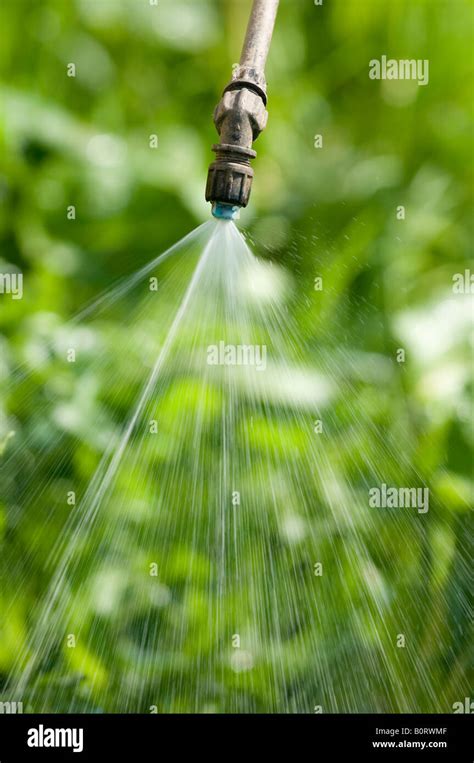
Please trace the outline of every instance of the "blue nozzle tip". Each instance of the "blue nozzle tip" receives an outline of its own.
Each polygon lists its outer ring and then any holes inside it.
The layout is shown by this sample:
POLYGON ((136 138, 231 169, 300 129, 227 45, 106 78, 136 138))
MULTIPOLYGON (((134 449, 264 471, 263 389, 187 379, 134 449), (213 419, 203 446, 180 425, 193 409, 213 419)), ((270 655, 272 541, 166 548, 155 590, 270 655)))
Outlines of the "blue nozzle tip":
POLYGON ((212 215, 219 219, 234 220, 240 218, 240 207, 224 203, 218 202, 214 202, 212 206, 212 215))

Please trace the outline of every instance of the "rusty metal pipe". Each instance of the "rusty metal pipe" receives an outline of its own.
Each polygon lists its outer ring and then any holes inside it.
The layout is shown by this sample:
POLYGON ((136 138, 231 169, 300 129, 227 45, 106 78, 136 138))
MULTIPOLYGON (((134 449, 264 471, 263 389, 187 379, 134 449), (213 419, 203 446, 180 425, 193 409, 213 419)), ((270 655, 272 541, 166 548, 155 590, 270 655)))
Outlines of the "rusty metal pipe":
POLYGON ((266 110, 267 98, 265 75, 264 69, 272 37, 279 0, 254 0, 243 46, 239 65, 234 71, 232 79, 225 89, 222 97, 214 112, 214 122, 220 137, 220 143, 212 146, 217 158, 209 167, 205 199, 213 204, 213 214, 217 217, 232 218, 238 215, 239 208, 247 206, 253 178, 253 170, 249 163, 257 155, 251 146, 266 125, 268 114, 266 110))
POLYGON ((275 22, 278 5, 278 0, 254 0, 240 59, 240 66, 252 68, 263 73, 270 46, 275 22))

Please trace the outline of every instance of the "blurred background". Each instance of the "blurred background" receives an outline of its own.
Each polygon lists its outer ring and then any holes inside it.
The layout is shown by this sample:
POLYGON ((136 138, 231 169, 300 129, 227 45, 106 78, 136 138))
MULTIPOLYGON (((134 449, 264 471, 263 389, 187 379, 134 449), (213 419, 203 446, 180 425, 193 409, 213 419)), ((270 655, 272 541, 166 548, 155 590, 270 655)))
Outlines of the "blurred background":
MULTIPOLYGON (((340 485, 364 489, 365 452, 394 485, 427 484, 431 492, 430 512, 421 525, 414 511, 404 535, 399 524, 364 527, 364 543, 372 559, 359 574, 341 561, 341 578, 326 595, 317 648, 309 637, 314 590, 312 535, 293 509, 271 528, 281 564, 281 597, 286 597, 284 567, 311 570, 299 589, 300 614, 286 613, 274 649, 261 655, 249 646, 239 663, 220 653, 219 678, 197 687, 195 665, 212 658, 212 628, 202 625, 212 594, 209 590, 205 538, 198 553, 181 540, 171 545, 151 614, 161 651, 137 680, 136 663, 150 602, 140 611, 134 574, 122 584, 115 569, 100 569, 111 607, 92 592, 103 585, 88 573, 87 548, 81 548, 84 589, 79 579, 76 617, 87 634, 87 646, 69 650, 63 638, 36 671, 36 701, 26 709, 121 711, 118 688, 126 684, 127 708, 134 711, 300 711, 368 711, 451 712, 452 704, 469 696, 469 575, 467 569, 472 500, 472 297, 469 292, 472 236, 472 3, 457 0, 326 0, 282 0, 267 69, 269 124, 258 142, 252 198, 239 223, 257 257, 274 264, 266 289, 284 290, 287 313, 298 333, 299 356, 333 388, 330 431, 325 456, 340 485), (369 60, 382 57, 429 59, 429 83, 368 79, 369 60), (409 658, 400 650, 385 651, 365 608, 371 590, 390 637, 406 629, 416 641, 409 658), (182 572, 191 563, 202 572, 202 591, 188 598, 182 572), (458 273, 464 277, 465 289, 453 288, 458 273), (107 659, 107 647, 118 649, 118 658, 107 659), (405 362, 396 362, 399 348, 405 349, 405 362)), ((125 340, 134 343, 131 292, 112 303, 101 326, 90 325, 75 337, 85 360, 65 369, 62 355, 66 322, 105 290, 143 266, 210 217, 203 188, 216 137, 211 114, 238 58, 250 7, 248 0, 105 0, 5 0, 1 10, 0 273, 23 273, 25 290, 21 301, 0 293, 0 688, 4 688, 19 652, 29 653, 37 608, 53 576, 48 554, 63 532, 70 511, 63 498, 70 484, 84 491, 109 444, 123 424, 149 369, 137 364, 131 386, 109 387, 110 367, 125 379, 130 359, 120 354, 125 340), (116 359, 100 366, 102 333, 116 359), (69 63, 75 63, 76 77, 66 76, 69 63)), ((188 476, 183 461, 173 475, 177 497, 188 476)), ((315 512, 332 502, 322 487, 315 487, 315 512)), ((254 446, 256 458, 275 431, 262 429, 254 446)), ((145 510, 137 519, 142 537, 154 523, 145 510)), ((151 488, 143 482, 142 503, 150 503, 151 488)), ((270 498, 271 485, 257 497, 263 507, 270 498)), ((246 540, 249 558, 257 541, 254 532, 246 540)), ((322 540, 330 549, 340 541, 336 535, 322 540)), ((121 545, 127 546, 127 527, 121 525, 121 545)), ((291 440, 297 463, 300 442, 291 440)), ((281 447, 284 459, 285 433, 282 421, 281 447)), ((165 295, 165 313, 174 303, 165 295)))

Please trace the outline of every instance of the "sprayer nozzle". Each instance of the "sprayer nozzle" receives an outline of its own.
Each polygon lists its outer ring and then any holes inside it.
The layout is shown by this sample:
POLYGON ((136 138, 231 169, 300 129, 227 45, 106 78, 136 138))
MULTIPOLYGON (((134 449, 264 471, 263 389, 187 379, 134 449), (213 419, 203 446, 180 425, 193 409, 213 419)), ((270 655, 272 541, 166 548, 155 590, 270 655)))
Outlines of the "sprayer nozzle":
POLYGON ((240 207, 238 206, 228 204, 219 202, 214 202, 212 206, 212 215, 218 219, 233 220, 240 218, 240 207))
POLYGON ((228 216, 220 214, 221 206, 236 207, 244 207, 248 204, 253 178, 253 171, 249 163, 257 155, 251 146, 266 126, 268 115, 266 108, 267 100, 264 68, 271 41, 279 0, 253 0, 252 8, 241 56, 240 62, 234 70, 232 80, 228 83, 214 112, 214 121, 221 143, 212 147, 216 154, 216 159, 209 167, 206 189, 206 200, 213 204, 213 214, 219 217, 228 216))
POLYGON ((255 93, 252 83, 232 82, 225 91, 215 111, 214 118, 221 142, 213 146, 216 158, 209 168, 206 190, 206 200, 215 203, 220 203, 232 206, 246 207, 248 203, 253 179, 253 170, 250 164, 257 154, 252 148, 252 144, 265 126, 267 116, 263 93, 260 88, 255 93))
POLYGON ((221 204, 233 207, 245 207, 248 203, 253 177, 253 171, 250 165, 250 160, 257 154, 251 149, 225 144, 220 144, 212 147, 216 154, 216 159, 209 167, 206 189, 206 200, 214 204, 221 204))

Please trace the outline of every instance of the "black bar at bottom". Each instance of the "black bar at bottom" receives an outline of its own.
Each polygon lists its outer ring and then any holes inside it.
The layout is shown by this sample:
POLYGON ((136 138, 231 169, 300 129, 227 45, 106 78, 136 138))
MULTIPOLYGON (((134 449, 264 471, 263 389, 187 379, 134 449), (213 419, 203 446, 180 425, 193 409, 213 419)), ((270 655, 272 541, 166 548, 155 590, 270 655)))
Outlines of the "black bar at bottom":
POLYGON ((279 758, 296 757, 310 761, 340 759, 357 757, 384 760, 395 760, 408 755, 421 761, 440 760, 462 762, 472 761, 472 719, 470 715, 372 715, 98 715, 78 715, 0 714, 0 763, 12 763, 32 761, 57 761, 168 760, 175 755, 209 756, 222 758, 263 754, 266 758, 273 753, 279 758))

